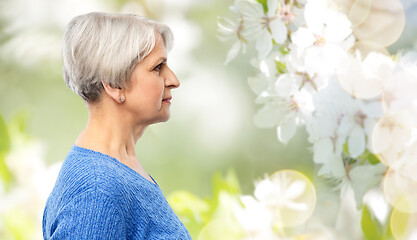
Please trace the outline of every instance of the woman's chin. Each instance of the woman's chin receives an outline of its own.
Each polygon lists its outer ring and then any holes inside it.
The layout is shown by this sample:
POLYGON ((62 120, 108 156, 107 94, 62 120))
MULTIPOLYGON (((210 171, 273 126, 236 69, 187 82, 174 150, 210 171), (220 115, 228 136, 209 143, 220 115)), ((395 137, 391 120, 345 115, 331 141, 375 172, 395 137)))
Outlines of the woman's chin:
POLYGON ((162 116, 159 117, 152 122, 154 123, 167 122, 170 118, 170 113, 168 112, 166 113, 162 116))
POLYGON ((168 115, 164 118, 160 121, 162 122, 166 122, 170 119, 170 115, 168 112, 168 115))

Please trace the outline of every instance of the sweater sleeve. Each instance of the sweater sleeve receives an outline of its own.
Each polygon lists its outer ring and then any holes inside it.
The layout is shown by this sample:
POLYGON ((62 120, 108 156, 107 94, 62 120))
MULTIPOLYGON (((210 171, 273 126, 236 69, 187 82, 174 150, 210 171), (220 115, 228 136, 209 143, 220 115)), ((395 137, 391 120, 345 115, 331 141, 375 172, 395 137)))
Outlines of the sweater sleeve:
POLYGON ((126 233, 125 224, 118 208, 111 198, 100 192, 94 191, 81 194, 63 207, 51 227, 51 240, 60 239, 126 239, 126 233))

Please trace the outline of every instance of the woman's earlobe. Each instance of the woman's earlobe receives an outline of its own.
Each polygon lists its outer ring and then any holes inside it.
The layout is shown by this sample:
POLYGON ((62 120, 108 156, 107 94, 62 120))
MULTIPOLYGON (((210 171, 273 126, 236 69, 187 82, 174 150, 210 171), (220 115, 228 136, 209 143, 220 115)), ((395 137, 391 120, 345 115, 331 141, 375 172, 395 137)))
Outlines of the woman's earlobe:
POLYGON ((104 83, 104 79, 101 79, 101 84, 102 82, 103 88, 105 93, 116 101, 122 103, 126 100, 124 96, 123 95, 122 88, 118 87, 114 88, 110 86, 110 85, 105 82, 104 83))

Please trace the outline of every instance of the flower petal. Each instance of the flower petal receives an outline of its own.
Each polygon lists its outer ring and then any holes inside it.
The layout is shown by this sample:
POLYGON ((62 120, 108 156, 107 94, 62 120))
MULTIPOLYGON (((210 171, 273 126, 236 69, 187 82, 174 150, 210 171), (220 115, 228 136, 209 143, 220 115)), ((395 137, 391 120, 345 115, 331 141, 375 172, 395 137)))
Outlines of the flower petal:
POLYGON ((278 94, 279 96, 284 98, 287 99, 292 95, 293 95, 295 90, 297 90, 297 87, 294 81, 298 77, 293 74, 292 74, 286 73, 288 74, 281 74, 278 78, 275 84, 275 90, 278 94))
POLYGON ((257 76, 248 78, 248 83, 252 90, 255 94, 259 95, 264 91, 268 89, 269 85, 269 83, 264 74, 258 74, 257 76))
POLYGON ((315 38, 313 34, 309 29, 303 27, 299 27, 298 30, 291 34, 291 42, 299 48, 306 48, 313 45, 315 41, 315 38))
POLYGON ((237 56, 241 48, 242 43, 239 41, 237 41, 232 47, 229 51, 228 53, 225 61, 224 64, 225 65, 227 64, 237 56))
POLYGON ((219 17, 217 20, 218 31, 221 33, 226 34, 233 34, 236 32, 237 28, 237 24, 233 21, 227 18, 223 17, 219 17))
POLYGON ((333 152, 333 144, 330 138, 325 138, 315 143, 313 147, 314 151, 314 155, 313 159, 315 163, 323 163, 327 161, 331 156, 333 152))
POLYGON ((376 165, 370 165, 358 166, 350 170, 349 174, 350 176, 352 189, 353 189, 356 202, 357 206, 363 203, 362 199, 366 192, 377 184, 382 179, 387 167, 382 164, 376 165))
POLYGON ((270 17, 274 16, 276 13, 278 6, 278 0, 267 0, 268 11, 267 16, 270 17))
POLYGON ((298 197, 305 191, 307 186, 305 181, 297 180, 290 184, 290 185, 286 191, 285 193, 285 197, 289 200, 292 200, 298 197))
POLYGON ((360 156, 365 151, 366 145, 366 140, 364 130, 359 126, 355 126, 351 132, 349 136, 348 143, 348 147, 351 157, 356 158, 360 156))
POLYGON ((308 208, 306 203, 300 203, 288 201, 288 202, 285 203, 285 206, 290 209, 298 211, 306 211, 308 208))
POLYGON ((273 39, 279 44, 283 44, 287 39, 288 31, 287 33, 287 28, 284 22, 283 22, 279 19, 275 19, 277 20, 271 21, 269 25, 272 35, 273 39))
POLYGON ((264 179, 256 185, 254 193, 255 198, 259 200, 260 201, 262 201, 274 194, 276 186, 268 179, 264 179))
POLYGON ((244 17, 253 18, 260 18, 264 16, 263 5, 256 1, 238 0, 236 1, 235 0, 235 5, 236 5, 240 12, 244 17))
POLYGON ((289 116, 291 117, 288 117, 282 121, 281 122, 277 128, 277 132, 278 138, 281 142, 285 144, 295 135, 297 128, 296 118, 293 116, 289 116))
POLYGON ((329 11, 326 15, 325 24, 326 22, 326 27, 323 34, 326 40, 337 43, 342 41, 345 39, 352 33, 351 24, 350 20, 343 14, 338 12, 329 11))
POLYGON ((342 158, 340 153, 333 153, 324 161, 326 161, 322 166, 319 171, 318 174, 319 176, 324 175, 326 175, 337 179, 342 177, 345 176, 345 169, 344 167, 342 158))
POLYGON ((310 75, 314 75, 314 73, 318 73, 320 75, 329 75, 335 73, 337 69, 341 66, 341 63, 347 53, 338 45, 329 43, 322 46, 314 47, 308 49, 306 53, 305 66, 307 71, 310 75))
POLYGON ((272 41, 270 33, 265 29, 259 34, 257 41, 256 42, 256 48, 258 51, 258 55, 260 59, 264 59, 270 52, 272 49, 272 41))
POLYGON ((240 199, 244 206, 244 208, 240 207, 235 208, 234 212, 237 219, 242 226, 246 231, 253 232, 263 232, 267 231, 273 219, 272 214, 269 209, 267 209, 265 205, 259 202, 251 196, 242 196, 240 199))
POLYGON ((281 120, 284 113, 281 108, 277 105, 275 103, 274 105, 270 104, 266 104, 263 108, 262 107, 254 117, 254 122, 257 127, 262 128, 268 128, 275 127, 279 122, 281 120))
POLYGON ((305 10, 304 15, 307 27, 314 33, 317 34, 322 34, 325 23, 324 24, 324 19, 327 14, 328 9, 327 11, 324 1, 309 1, 305 6, 305 10))

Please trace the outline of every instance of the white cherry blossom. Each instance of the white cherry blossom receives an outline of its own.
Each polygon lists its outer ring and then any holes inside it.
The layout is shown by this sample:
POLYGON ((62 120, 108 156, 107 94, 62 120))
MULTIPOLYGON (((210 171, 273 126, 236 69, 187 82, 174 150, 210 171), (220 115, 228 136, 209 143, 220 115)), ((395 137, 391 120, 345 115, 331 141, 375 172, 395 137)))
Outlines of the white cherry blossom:
POLYGON ((243 23, 243 19, 232 20, 225 18, 220 17, 217 22, 218 28, 218 32, 220 33, 219 38, 224 41, 228 40, 232 40, 236 42, 232 46, 228 53, 224 64, 226 64, 233 60, 239 53, 240 51, 245 52, 246 48, 246 44, 247 40, 242 36, 243 23))
POLYGON ((369 53, 362 62, 359 52, 353 56, 346 56, 343 60, 343 67, 338 72, 338 76, 340 83, 344 89, 352 95, 352 96, 364 99, 371 99, 380 95, 383 91, 388 81, 392 78, 394 65, 393 60, 388 56, 374 52, 369 53))
POLYGON ((259 127, 266 128, 277 127, 278 138, 281 142, 286 143, 294 136, 297 126, 305 122, 305 118, 309 116, 314 109, 312 102, 312 96, 307 90, 296 91, 291 95, 285 97, 280 95, 279 91, 281 91, 285 84, 284 81, 286 80, 284 75, 284 78, 280 78, 276 83, 276 88, 277 90, 263 91, 258 98, 256 102, 265 104, 254 117, 255 124, 259 127))
POLYGON ((350 185, 354 193, 355 201, 358 208, 362 205, 365 194, 371 189, 375 187, 380 184, 383 176, 387 170, 387 167, 382 164, 373 165, 368 164, 364 165, 360 165, 356 166, 349 170, 348 177, 344 178, 345 184, 350 185))
POLYGON ((241 225, 246 232, 246 236, 245 239, 277 239, 277 237, 273 231, 273 216, 271 212, 266 206, 251 196, 241 196, 240 200, 244 206, 235 208, 235 215, 241 225))
POLYGON ((295 200, 305 191, 306 187, 306 183, 300 180, 292 182, 283 175, 280 175, 284 177, 278 178, 267 178, 259 182, 256 186, 254 194, 256 198, 267 206, 271 208, 288 208, 297 211, 302 211, 307 210, 307 205, 304 203, 295 200))
MULTIPOLYGON (((359 50, 353 51, 357 41, 353 35, 351 22, 335 1, 319 0, 293 1, 265 0, 268 12, 264 12, 264 6, 255 0, 236 0, 235 5, 243 20, 242 36, 253 42, 259 57, 251 62, 260 70, 259 74, 248 79, 249 85, 257 96, 255 103, 263 105, 254 117, 255 126, 266 128, 276 127, 278 140, 285 144, 294 136, 298 127, 305 124, 313 152, 313 161, 320 166, 318 173, 337 183, 342 193, 344 188, 353 190, 352 200, 356 201, 357 208, 362 205, 364 195, 385 177, 387 168, 406 158, 415 158, 415 151, 411 151, 417 144, 417 52, 412 52, 405 55, 389 56, 374 52, 362 56, 359 50), (278 46, 279 53, 271 50, 278 46)), ((275 182, 271 179, 265 179, 256 185, 255 198, 247 199, 245 205, 262 214, 261 206, 273 209, 291 209, 295 212, 302 211, 303 205, 296 201, 297 191, 290 191, 292 184, 282 185, 283 181, 275 182), (280 197, 279 201, 274 199, 280 197)), ((413 166, 403 171, 415 172, 413 166)))
POLYGON ((306 51, 302 50, 304 49, 293 44, 290 44, 289 47, 291 50, 289 54, 285 56, 285 65, 289 74, 293 77, 299 90, 305 88, 312 93, 316 92, 325 87, 326 87, 330 76, 328 75, 320 74, 320 75, 310 69, 306 68, 306 51))
POLYGON ((382 100, 384 107, 385 112, 392 114, 402 111, 406 109, 416 109, 417 99, 417 59, 412 59, 412 55, 410 54, 400 61, 395 67, 393 71, 392 78, 390 78, 386 85, 383 93, 382 100))
POLYGON ((376 124, 378 119, 383 116, 383 112, 381 103, 379 101, 375 101, 366 103, 361 100, 356 99, 350 109, 351 112, 344 117, 344 123, 346 127, 346 133, 348 136, 347 140, 349 153, 351 157, 356 158, 363 154, 366 148, 371 149, 369 142, 367 144, 367 139, 369 139, 372 131, 376 124))
POLYGON ((242 15, 244 19, 244 35, 251 39, 256 39, 256 48, 258 51, 260 60, 264 58, 271 52, 273 45, 272 39, 279 44, 283 44, 287 39, 287 28, 285 24, 281 19, 281 15, 278 9, 281 0, 267 0, 268 10, 265 15, 262 4, 254 0, 237 0, 235 4, 242 15))
POLYGON ((307 90, 312 88, 315 84, 309 77, 299 72, 292 73, 279 74, 277 70, 277 65, 281 59, 285 59, 285 57, 275 52, 259 63, 259 68, 263 74, 249 79, 249 84, 255 93, 259 95, 256 102, 264 105, 254 117, 255 124, 259 127, 269 128, 273 127, 277 127, 277 135, 279 140, 286 144, 294 135, 298 126, 302 125, 314 110, 311 92, 307 90))
POLYGON ((260 73, 255 77, 249 77, 248 81, 249 85, 252 89, 255 94, 260 95, 265 91, 272 89, 279 74, 277 70, 276 63, 280 59, 284 57, 278 52, 272 52, 267 58, 259 60, 255 58, 251 60, 251 64, 256 68, 260 70, 260 73))
POLYGON ((315 163, 322 164, 319 174, 330 176, 336 178, 340 178, 344 176, 345 172, 342 158, 343 146, 348 136, 348 131, 351 127, 348 121, 345 120, 353 105, 353 100, 350 95, 346 93, 334 79, 329 84, 329 85, 314 96, 314 103, 316 110, 311 118, 306 124, 307 130, 310 136, 309 139, 313 144, 314 157, 313 159, 315 163))
POLYGON ((278 232, 282 234, 283 227, 290 227, 299 225, 305 222, 312 215, 316 202, 316 194, 315 189, 310 180, 301 173, 293 170, 281 170, 262 180, 256 183, 255 186, 254 196, 257 201, 262 204, 272 213, 274 226, 278 232))
POLYGON ((305 50, 306 51, 305 62, 307 70, 310 74, 314 73, 323 74, 327 74, 334 73, 340 66, 341 61, 346 55, 346 50, 353 44, 348 44, 348 42, 352 42, 352 38, 348 38, 352 33, 351 24, 347 17, 343 14, 327 8, 324 1, 316 0, 318 1, 308 1, 305 7, 304 15, 306 23, 306 27, 301 27, 299 28, 291 34, 291 40, 293 44, 305 50))

